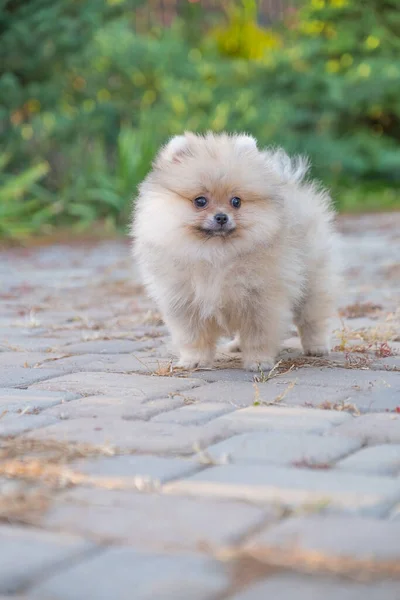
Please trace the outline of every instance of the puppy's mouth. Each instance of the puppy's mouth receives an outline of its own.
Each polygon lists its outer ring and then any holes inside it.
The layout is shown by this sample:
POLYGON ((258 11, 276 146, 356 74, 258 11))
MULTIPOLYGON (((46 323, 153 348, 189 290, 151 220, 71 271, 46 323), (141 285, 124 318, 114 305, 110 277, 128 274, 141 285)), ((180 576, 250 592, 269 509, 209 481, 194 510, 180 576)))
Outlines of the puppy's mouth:
POLYGON ((205 237, 223 237, 221 238, 227 237, 231 235, 236 232, 236 227, 231 227, 228 229, 223 228, 215 229, 206 228, 199 226, 198 226, 194 229, 205 237))

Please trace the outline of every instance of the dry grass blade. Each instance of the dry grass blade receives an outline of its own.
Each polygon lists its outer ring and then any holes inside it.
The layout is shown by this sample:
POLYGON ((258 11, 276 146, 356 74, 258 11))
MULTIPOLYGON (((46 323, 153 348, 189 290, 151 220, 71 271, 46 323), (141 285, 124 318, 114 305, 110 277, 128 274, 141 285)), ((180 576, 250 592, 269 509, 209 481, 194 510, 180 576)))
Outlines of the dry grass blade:
POLYGON ((329 401, 325 401, 316 407, 325 410, 335 410, 340 412, 344 411, 353 414, 353 416, 360 416, 361 414, 357 406, 353 403, 347 402, 343 400, 335 403, 329 401))
POLYGON ((359 581, 389 578, 400 579, 400 562, 396 560, 380 560, 372 558, 359 559, 347 556, 326 555, 319 551, 295 548, 284 549, 277 547, 242 548, 231 548, 225 549, 217 553, 217 558, 231 564, 233 569, 238 569, 241 561, 246 561, 248 568, 254 560, 254 580, 265 577, 275 569, 282 569, 319 575, 326 574, 347 577, 359 581))
POLYGON ((109 446, 94 446, 87 444, 60 442, 53 440, 37 440, 29 438, 14 438, 0 441, 0 460, 8 460, 31 457, 40 458, 51 464, 67 463, 80 458, 99 456, 112 456, 117 453, 117 449, 109 446))
POLYGON ((351 304, 339 310, 339 316, 349 319, 354 319, 369 316, 369 317, 374 316, 378 313, 383 310, 382 305, 369 302, 364 303, 356 302, 358 303, 351 304))
POLYGON ((291 381, 288 385, 284 390, 271 401, 264 401, 261 399, 260 392, 259 388, 256 382, 252 383, 255 390, 255 398, 253 404, 255 406, 272 406, 281 403, 288 393, 293 389, 296 384, 296 381, 291 381))
POLYGON ((48 493, 41 491, 20 491, 10 494, 0 495, 0 521, 7 522, 27 523, 32 521, 36 516, 41 514, 48 508, 50 501, 48 493))
POLYGON ((148 477, 136 476, 129 478, 96 477, 90 476, 80 472, 75 471, 63 465, 45 463, 39 460, 13 460, 0 463, 0 475, 13 479, 20 479, 37 483, 41 482, 54 489, 62 489, 68 487, 79 485, 85 485, 112 490, 129 489, 136 489, 142 491, 156 490, 160 487, 160 483, 148 477))

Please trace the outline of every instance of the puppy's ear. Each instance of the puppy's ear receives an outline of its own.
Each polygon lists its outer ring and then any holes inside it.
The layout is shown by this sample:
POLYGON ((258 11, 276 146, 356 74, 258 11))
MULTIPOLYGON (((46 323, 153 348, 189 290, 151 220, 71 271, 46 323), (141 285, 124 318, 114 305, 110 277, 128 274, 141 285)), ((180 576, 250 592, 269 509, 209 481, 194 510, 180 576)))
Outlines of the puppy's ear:
POLYGON ((245 151, 243 152, 254 150, 258 149, 257 148, 257 143, 254 137, 251 136, 246 134, 242 134, 244 135, 238 135, 236 138, 236 146, 239 151, 245 151))
POLYGON ((190 153, 189 146, 189 141, 187 135, 181 135, 179 136, 174 136, 162 149, 159 155, 161 159, 171 162, 177 163, 181 162, 184 156, 190 153))

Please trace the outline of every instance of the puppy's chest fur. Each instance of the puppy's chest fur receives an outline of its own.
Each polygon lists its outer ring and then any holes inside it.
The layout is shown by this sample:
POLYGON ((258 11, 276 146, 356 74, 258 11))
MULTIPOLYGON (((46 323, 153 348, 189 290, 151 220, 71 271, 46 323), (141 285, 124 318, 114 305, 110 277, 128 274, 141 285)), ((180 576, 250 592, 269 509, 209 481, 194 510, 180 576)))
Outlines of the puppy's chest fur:
POLYGON ((249 269, 235 264, 216 267, 210 264, 198 263, 192 269, 188 283, 190 288, 189 293, 190 303, 199 318, 206 319, 213 317, 222 325, 227 323, 232 317, 237 318, 246 308, 250 303, 255 303, 260 292, 260 288, 265 286, 265 273, 263 281, 254 271, 249 273, 249 269))

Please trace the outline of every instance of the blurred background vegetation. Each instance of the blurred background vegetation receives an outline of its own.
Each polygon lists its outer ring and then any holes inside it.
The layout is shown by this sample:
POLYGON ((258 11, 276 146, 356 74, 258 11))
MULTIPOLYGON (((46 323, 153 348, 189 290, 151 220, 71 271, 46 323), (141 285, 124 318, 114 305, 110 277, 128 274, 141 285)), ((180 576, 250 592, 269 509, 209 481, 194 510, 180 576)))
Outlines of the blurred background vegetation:
POLYGON ((135 188, 146 173, 156 150, 170 135, 188 131, 245 131, 255 135, 262 145, 282 144, 287 151, 306 153, 312 158, 314 174, 332 188, 337 208, 344 211, 400 208, 400 0, 147 0, 0 0, 0 238, 19 239, 31 234, 48 234, 61 227, 110 233, 125 229, 135 188))

